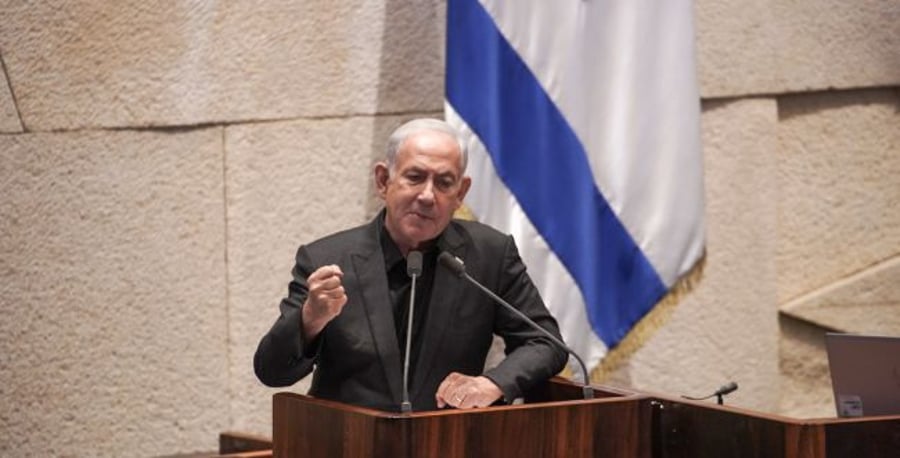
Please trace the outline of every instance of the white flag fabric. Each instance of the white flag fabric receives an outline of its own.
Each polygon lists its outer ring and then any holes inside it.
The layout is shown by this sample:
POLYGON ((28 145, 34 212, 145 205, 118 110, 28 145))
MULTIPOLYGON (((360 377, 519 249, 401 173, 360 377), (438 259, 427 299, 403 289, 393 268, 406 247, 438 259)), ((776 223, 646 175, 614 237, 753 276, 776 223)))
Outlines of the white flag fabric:
POLYGON ((700 105, 695 66, 692 0, 448 0, 445 117, 470 140, 469 172, 474 182, 466 202, 478 220, 514 235, 530 274, 559 324, 564 338, 593 368, 703 255, 704 241, 702 162, 699 125, 700 105))

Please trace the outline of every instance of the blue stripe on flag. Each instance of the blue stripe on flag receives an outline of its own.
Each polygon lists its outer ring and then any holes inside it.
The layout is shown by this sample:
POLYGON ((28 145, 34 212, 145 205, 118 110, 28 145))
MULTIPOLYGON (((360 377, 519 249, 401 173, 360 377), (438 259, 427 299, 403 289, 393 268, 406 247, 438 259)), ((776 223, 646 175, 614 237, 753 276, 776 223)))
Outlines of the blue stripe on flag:
POLYGON ((450 0, 448 4, 448 23, 446 93, 448 101, 482 141, 491 156, 499 177, 515 196, 531 221, 574 278, 586 302, 592 328, 610 349, 623 338, 631 328, 665 294, 666 289, 656 272, 620 222, 595 184, 585 150, 562 115, 531 72, 505 39, 483 7, 476 0, 450 0))

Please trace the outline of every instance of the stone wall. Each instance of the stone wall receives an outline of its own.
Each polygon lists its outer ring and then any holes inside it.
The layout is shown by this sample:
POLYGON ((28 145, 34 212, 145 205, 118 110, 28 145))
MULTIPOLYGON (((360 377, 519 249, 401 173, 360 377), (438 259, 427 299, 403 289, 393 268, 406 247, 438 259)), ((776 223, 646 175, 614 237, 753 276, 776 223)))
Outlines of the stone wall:
MULTIPOLYGON (((0 455, 146 456, 215 449, 218 431, 237 430, 269 434, 270 394, 254 378, 250 361, 257 342, 276 317, 298 243, 367 220, 379 205, 372 195, 370 169, 392 127, 409 117, 442 115, 444 2, 439 0, 214 2, 66 1, 27 2, 0 0, 0 329, 0 455)), ((827 329, 900 335, 900 247, 900 27, 900 4, 893 0, 762 2, 696 0, 708 229, 706 269, 697 288, 681 302, 653 337, 605 382, 676 394, 705 394, 732 378, 742 385, 728 402, 751 408, 803 416, 833 413, 821 337, 827 329)))

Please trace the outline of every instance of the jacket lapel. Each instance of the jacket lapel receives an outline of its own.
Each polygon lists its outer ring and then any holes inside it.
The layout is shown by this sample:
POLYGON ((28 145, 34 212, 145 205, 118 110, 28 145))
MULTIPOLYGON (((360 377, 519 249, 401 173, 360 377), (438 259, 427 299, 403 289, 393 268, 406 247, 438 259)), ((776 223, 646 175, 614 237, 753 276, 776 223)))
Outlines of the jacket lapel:
MULTIPOLYGON (((443 357, 439 354, 448 324, 452 319, 459 296, 461 279, 457 278, 446 269, 438 264, 436 268, 429 306, 421 341, 421 347, 416 364, 416 372, 415 379, 417 383, 412 388, 411 399, 416 399, 424 381, 429 379, 429 373, 433 370, 434 362, 443 357)), ((439 252, 446 251, 465 260, 466 248, 463 237, 459 234, 455 225, 451 223, 437 242, 439 252)))
POLYGON ((377 232, 377 224, 371 224, 370 245, 352 256, 353 264, 360 288, 356 292, 361 295, 366 314, 377 352, 385 372, 385 376, 392 396, 398 406, 402 397, 402 367, 396 333, 392 308, 390 304, 388 288, 383 255, 379 246, 377 232))

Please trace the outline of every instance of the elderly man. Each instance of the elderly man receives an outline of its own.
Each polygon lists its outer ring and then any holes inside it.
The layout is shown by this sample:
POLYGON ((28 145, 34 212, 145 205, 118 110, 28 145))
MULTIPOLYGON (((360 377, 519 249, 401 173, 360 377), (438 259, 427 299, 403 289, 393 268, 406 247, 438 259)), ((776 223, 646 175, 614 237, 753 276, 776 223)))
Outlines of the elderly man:
POLYGON ((451 219, 455 210, 460 207, 472 181, 464 173, 467 159, 465 146, 452 126, 436 119, 418 119, 402 125, 390 137, 385 160, 374 166, 375 185, 386 206, 371 223, 326 237, 299 248, 287 297, 280 302, 280 316, 259 344, 253 363, 258 378, 268 386, 290 386, 315 369, 310 395, 385 410, 398 410, 401 404, 410 283, 405 258, 412 249, 423 253, 423 269, 416 286, 408 391, 414 411, 446 407, 467 408, 488 406, 499 400, 511 401, 561 370, 566 361, 566 353, 475 288, 463 283, 435 260, 444 250, 466 261, 468 273, 558 337, 560 332, 527 274, 512 237, 479 223, 451 219), (485 360, 495 332, 505 340, 507 357, 497 366, 484 371, 485 360))

